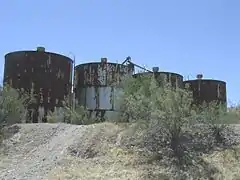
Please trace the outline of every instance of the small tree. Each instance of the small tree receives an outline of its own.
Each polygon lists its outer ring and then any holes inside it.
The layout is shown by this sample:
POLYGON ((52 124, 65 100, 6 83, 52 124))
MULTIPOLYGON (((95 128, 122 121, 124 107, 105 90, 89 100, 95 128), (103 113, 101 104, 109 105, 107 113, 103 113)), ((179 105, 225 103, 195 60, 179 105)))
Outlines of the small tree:
POLYGON ((140 123, 145 125, 145 127, 148 127, 149 131, 153 131, 157 126, 159 130, 158 134, 161 134, 165 140, 165 141, 169 142, 170 147, 175 154, 179 156, 181 152, 179 147, 180 145, 180 138, 182 134, 185 127, 189 127, 192 123, 196 116, 196 112, 192 108, 192 97, 191 93, 179 88, 173 88, 168 84, 161 86, 156 82, 154 76, 147 76, 143 77, 133 79, 135 78, 130 79, 126 86, 123 88, 124 94, 122 106, 122 116, 128 114, 129 116, 130 122, 140 123))
POLYGON ((150 91, 149 87, 151 83, 151 76, 141 76, 136 78, 130 77, 129 77, 123 81, 120 85, 121 88, 123 93, 118 99, 119 103, 121 104, 120 107, 120 117, 119 119, 124 122, 144 122, 150 120, 150 115, 151 111, 149 107, 149 99, 151 94, 150 91))
POLYGON ((193 101, 191 93, 183 89, 179 88, 173 89, 168 83, 162 87, 158 87, 154 81, 150 87, 152 94, 151 98, 152 104, 151 102, 152 115, 151 117, 154 122, 153 124, 157 124, 157 125, 162 127, 163 135, 169 143, 171 148, 177 156, 182 156, 182 150, 180 147, 180 139, 185 129, 190 127, 193 123, 195 121, 196 113, 191 106, 193 101))

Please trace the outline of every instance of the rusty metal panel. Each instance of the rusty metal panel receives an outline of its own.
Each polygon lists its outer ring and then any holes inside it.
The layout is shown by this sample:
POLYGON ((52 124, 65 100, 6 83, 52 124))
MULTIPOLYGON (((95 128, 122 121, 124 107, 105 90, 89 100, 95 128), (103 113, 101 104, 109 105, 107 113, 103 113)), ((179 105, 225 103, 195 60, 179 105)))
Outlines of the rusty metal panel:
POLYGON ((84 89, 86 89, 86 95, 85 93, 83 90, 81 94, 80 95, 81 99, 80 100, 80 104, 83 105, 85 104, 87 109, 92 110, 97 110, 95 109, 104 110, 113 110, 113 104, 114 88, 112 87, 89 87, 84 89), (85 94, 86 96, 86 101, 84 97, 84 96, 85 94), (84 99, 85 101, 84 103, 84 99))
POLYGON ((121 98, 124 93, 122 89, 118 88, 114 88, 114 93, 113 102, 113 106, 114 110, 119 111, 120 109, 120 103, 122 99, 123 98, 121 98))
POLYGON ((116 90, 115 83, 122 81, 123 77, 128 74, 132 74, 134 69, 128 69, 131 67, 115 63, 108 63, 105 61, 101 61, 103 62, 89 63, 85 64, 81 64, 75 67, 75 75, 74 79, 76 90, 76 98, 79 104, 84 106, 94 114, 99 114, 104 117, 105 111, 115 111, 115 107, 117 103, 115 98, 115 94, 116 90))
POLYGON ((71 80, 72 60, 65 56, 59 54, 47 52, 39 51, 16 51, 5 55, 4 83, 10 83, 14 89, 23 89, 30 94, 31 92, 36 95, 37 102, 35 106, 37 112, 39 106, 43 106, 46 114, 46 111, 52 110, 53 112, 55 106, 61 106, 61 102, 71 91, 71 80))
POLYGON ((88 63, 86 64, 82 64, 75 67, 76 74, 75 81, 77 87, 97 86, 111 86, 113 83, 121 81, 125 74, 131 73, 133 72, 129 72, 129 67, 124 65, 113 63, 88 63))
POLYGON ((114 109, 114 105, 113 100, 114 102, 114 88, 112 87, 100 87, 99 90, 99 109, 112 110, 114 109))
POLYGON ((80 93, 79 94, 79 104, 85 106, 87 109, 92 110, 110 110, 108 111, 119 109, 118 101, 117 97, 119 93, 120 90, 118 88, 112 87, 89 87, 87 88, 82 88, 80 93))
POLYGON ((85 107, 86 107, 86 103, 87 99, 85 98, 87 98, 86 91, 87 93, 87 88, 81 88, 81 90, 80 88, 78 92, 77 90, 78 94, 78 95, 75 96, 79 98, 77 99, 76 97, 77 103, 77 104, 81 105, 85 107))
MULTIPOLYGON (((99 99, 95 96, 97 96, 95 92, 95 88, 93 87, 90 87, 86 88, 86 100, 85 102, 86 108, 92 110, 97 109, 98 105, 97 104, 97 99, 99 99)), ((82 94, 81 96, 83 96, 82 94)))
POLYGON ((217 101, 226 104, 227 100, 226 87, 226 82, 217 80, 201 79, 196 79, 198 80, 194 80, 184 81, 184 86, 186 87, 188 86, 193 93, 193 97, 196 104, 203 104, 201 103, 206 102, 208 103, 213 101, 217 101))

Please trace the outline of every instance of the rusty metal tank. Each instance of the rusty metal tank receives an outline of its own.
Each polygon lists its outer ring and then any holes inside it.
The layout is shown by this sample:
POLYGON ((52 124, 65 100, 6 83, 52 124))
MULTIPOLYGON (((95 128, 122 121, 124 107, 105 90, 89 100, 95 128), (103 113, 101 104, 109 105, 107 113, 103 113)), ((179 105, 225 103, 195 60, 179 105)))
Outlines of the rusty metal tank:
POLYGON ((220 80, 206 79, 202 79, 202 75, 198 75, 197 78, 198 79, 184 81, 184 86, 189 88, 193 95, 194 102, 198 105, 202 104, 204 102, 209 103, 213 101, 218 101, 216 102, 222 103, 227 105, 227 99, 226 86, 226 82, 220 80))
POLYGON ((159 71, 161 72, 157 71, 160 69, 157 67, 153 67, 152 70, 154 71, 150 72, 146 72, 134 74, 133 77, 150 76, 154 75, 154 76, 156 80, 159 84, 159 85, 163 85, 164 84, 169 83, 171 87, 174 87, 183 88, 183 76, 179 74, 171 72, 167 72, 159 71))
POLYGON ((77 65, 75 68, 75 76, 74 81, 77 104, 81 105, 91 112, 93 117, 99 117, 103 119, 109 119, 114 118, 119 108, 117 97, 121 90, 114 85, 114 84, 122 81, 125 76, 129 74, 132 75, 133 71, 134 71, 134 67, 120 64, 107 62, 107 58, 101 58, 101 62, 96 62, 77 65))
MULTIPOLYGON (((4 83, 10 84, 13 88, 17 89, 21 89, 29 94, 32 92, 35 96, 37 102, 33 108, 37 113, 39 108, 42 108, 44 111, 44 116, 49 110, 53 111, 55 107, 61 106, 64 99, 71 92, 72 76, 72 65, 73 63, 71 59, 65 56, 58 54, 50 52, 46 52, 44 47, 38 47, 36 51, 18 51, 9 53, 5 55, 4 83)), ((37 122, 36 118, 34 118, 33 122, 37 122)))

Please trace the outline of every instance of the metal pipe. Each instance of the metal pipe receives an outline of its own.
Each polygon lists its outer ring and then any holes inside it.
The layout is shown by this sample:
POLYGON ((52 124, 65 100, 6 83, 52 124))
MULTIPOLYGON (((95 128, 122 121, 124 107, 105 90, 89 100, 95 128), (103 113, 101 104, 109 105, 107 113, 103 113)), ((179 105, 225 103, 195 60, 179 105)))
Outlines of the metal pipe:
POLYGON ((75 74, 75 56, 72 52, 68 52, 73 56, 73 60, 72 75, 72 82, 71 87, 72 85, 71 89, 72 87, 72 92, 71 90, 72 96, 70 101, 71 103, 72 109, 75 110, 75 90, 74 92, 75 86, 74 80, 75 74))
POLYGON ((76 107, 75 100, 75 80, 74 82, 75 78, 74 80, 75 76, 75 56, 74 54, 73 65, 73 99, 72 97, 73 105, 73 110, 75 110, 75 105, 76 107))
POLYGON ((135 66, 148 72, 152 72, 151 73, 153 72, 149 70, 134 63, 131 62, 129 62, 135 66))
POLYGON ((152 72, 151 73, 153 72, 143 67, 141 67, 141 66, 136 64, 131 61, 131 57, 129 55, 124 61, 122 64, 122 65, 128 62, 128 63, 133 65, 139 68, 148 72, 152 72))

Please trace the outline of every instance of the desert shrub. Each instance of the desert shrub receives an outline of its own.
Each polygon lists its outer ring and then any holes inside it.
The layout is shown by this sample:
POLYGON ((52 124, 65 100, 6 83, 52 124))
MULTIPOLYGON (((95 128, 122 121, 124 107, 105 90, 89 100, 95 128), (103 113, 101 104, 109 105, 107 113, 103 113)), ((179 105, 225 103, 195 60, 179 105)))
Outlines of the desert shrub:
POLYGON ((27 95, 22 92, 23 93, 20 93, 16 90, 10 87, 9 85, 5 84, 4 87, 1 87, 0 92, 0 142, 3 138, 5 133, 4 132, 4 127, 17 123, 25 122, 25 117, 26 119, 25 113, 26 115, 26 109, 30 100, 30 99, 27 95))
MULTIPOLYGON (((192 93, 185 89, 177 88, 173 88, 168 84, 164 84, 160 86, 153 76, 144 76, 137 78, 128 78, 121 87, 122 87, 123 94, 121 97, 121 109, 120 116, 118 120, 122 122, 125 121, 130 122, 129 129, 134 133, 142 137, 136 136, 137 141, 143 141, 145 147, 154 151, 160 151, 167 147, 178 157, 187 157, 184 155, 192 155, 192 151, 203 151, 212 149, 212 147, 217 145, 216 142, 224 144, 225 140, 233 139, 233 133, 226 121, 228 121, 226 107, 215 102, 199 107, 193 105, 192 93)), ((228 144, 233 144, 232 142, 228 141, 228 144)))
MULTIPOLYGON (((47 122, 50 123, 55 123, 59 122, 59 114, 55 111, 51 112, 53 111, 49 111, 47 114, 47 122)), ((62 111, 61 114, 63 114, 62 111)))
POLYGON ((151 82, 151 77, 149 76, 144 76, 136 78, 131 77, 127 77, 120 85, 119 87, 122 88, 122 92, 123 92, 122 96, 118 98, 119 104, 121 104, 120 107, 120 115, 118 120, 122 121, 123 122, 134 122, 138 121, 138 123, 143 121, 144 122, 151 119, 150 112, 151 114, 151 109, 149 108, 150 100, 149 98, 151 94, 150 91, 149 87, 151 82))
POLYGON ((228 108, 227 110, 226 121, 225 123, 228 124, 239 124, 240 122, 240 106, 239 104, 235 104, 229 107, 228 108))
POLYGON ((150 88, 152 94, 151 97, 151 112, 152 110, 151 119, 151 129, 155 129, 155 127, 160 127, 159 130, 163 138, 166 143, 177 157, 181 158, 185 156, 185 148, 182 144, 182 138, 184 134, 186 129, 191 129, 191 127, 196 121, 196 112, 192 108, 192 103, 193 101, 191 93, 183 89, 178 88, 174 89, 168 84, 166 84, 163 86, 159 87, 153 80, 152 84, 150 88))
POLYGON ((97 119, 89 117, 89 112, 82 106, 77 105, 74 109, 71 107, 67 100, 66 99, 63 103, 63 108, 62 106, 60 112, 57 113, 56 111, 48 113, 47 118, 48 122, 51 123, 63 122, 72 124, 81 125, 91 124, 97 122, 97 119))
POLYGON ((208 131, 209 129, 209 134, 212 136, 215 143, 226 144, 230 145, 235 143, 233 138, 230 143, 229 138, 230 136, 232 139, 232 135, 234 135, 234 131, 233 130, 231 125, 230 127, 229 121, 232 122, 238 115, 238 111, 232 112, 227 112, 227 109, 225 104, 218 103, 217 101, 214 101, 208 104, 204 103, 200 109, 199 117, 200 115, 200 122, 205 126, 208 131))
POLYGON ((78 125, 90 123, 87 121, 87 117, 88 113, 84 110, 84 108, 80 106, 75 108, 74 110, 67 106, 63 106, 60 113, 55 112, 57 111, 51 112, 49 112, 47 116, 47 120, 49 123, 53 123, 62 122, 60 121, 67 123, 74 124, 78 125))
POLYGON ((64 121, 68 123, 80 125, 83 124, 85 124, 92 123, 88 121, 88 113, 84 108, 83 106, 76 106, 75 109, 71 109, 70 107, 65 106, 64 109, 64 121))
POLYGON ((143 77, 129 79, 127 83, 125 83, 123 99, 121 106, 121 118, 126 118, 128 122, 132 123, 137 124, 135 127, 143 129, 148 134, 154 132, 155 136, 161 135, 160 136, 159 140, 166 145, 170 147, 176 156, 181 157, 183 152, 181 146, 180 140, 183 133, 185 129, 190 127, 195 121, 196 117, 196 112, 192 108, 192 97, 190 93, 185 90, 178 88, 172 88, 168 83, 160 87, 152 76, 141 76, 143 77))
POLYGON ((23 93, 20 94, 17 90, 16 90, 12 88, 8 85, 3 85, 5 86, 1 89, 0 100, 0 122, 1 126, 8 125, 16 123, 20 123, 24 121, 25 117, 26 108, 30 101, 30 97, 23 93))

